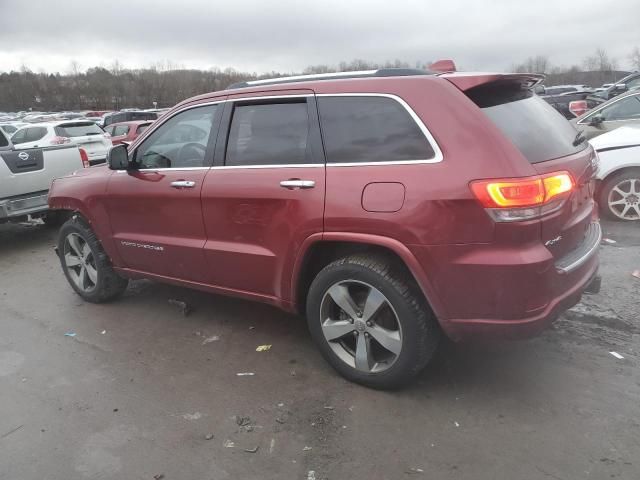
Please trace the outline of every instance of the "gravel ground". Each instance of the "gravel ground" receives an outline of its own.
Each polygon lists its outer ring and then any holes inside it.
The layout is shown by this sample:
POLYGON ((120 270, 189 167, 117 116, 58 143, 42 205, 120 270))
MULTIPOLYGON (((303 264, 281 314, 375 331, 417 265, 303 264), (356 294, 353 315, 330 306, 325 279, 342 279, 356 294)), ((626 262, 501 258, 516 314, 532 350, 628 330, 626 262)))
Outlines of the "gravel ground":
POLYGON ((55 234, 41 225, 0 225, 0 480, 90 479, 388 479, 417 478, 449 479, 640 479, 640 294, 640 280, 630 274, 640 267, 640 225, 605 224, 606 237, 615 240, 601 247, 602 293, 588 296, 541 336, 531 341, 479 346, 444 344, 435 360, 410 388, 397 392, 374 391, 348 383, 329 368, 312 345, 303 320, 266 306, 143 281, 133 283, 123 299, 103 306, 83 303, 66 283, 52 250, 55 234), (195 309, 186 318, 168 299, 184 300, 195 309), (257 345, 272 344, 269 351, 256 352, 257 345))

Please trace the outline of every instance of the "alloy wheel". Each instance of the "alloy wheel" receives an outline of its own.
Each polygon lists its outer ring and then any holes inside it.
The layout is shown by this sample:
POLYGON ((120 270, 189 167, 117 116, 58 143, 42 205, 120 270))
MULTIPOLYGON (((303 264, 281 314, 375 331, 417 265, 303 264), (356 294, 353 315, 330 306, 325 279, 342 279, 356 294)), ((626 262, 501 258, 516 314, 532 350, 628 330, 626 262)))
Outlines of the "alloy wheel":
POLYGON ((636 220, 640 219, 640 178, 623 179, 613 187, 609 192, 607 199, 609 210, 617 217, 624 220, 636 220))
POLYGON ((86 293, 93 291, 97 285, 98 274, 94 255, 88 243, 78 233, 71 233, 65 238, 64 245, 64 264, 69 276, 78 289, 86 293))
POLYGON ((320 308, 321 327, 325 338, 335 354, 345 363, 355 369, 367 373, 379 373, 391 367, 401 353, 402 347, 402 330, 397 314, 390 302, 381 291, 364 282, 353 280, 346 280, 334 284, 324 294, 320 308))

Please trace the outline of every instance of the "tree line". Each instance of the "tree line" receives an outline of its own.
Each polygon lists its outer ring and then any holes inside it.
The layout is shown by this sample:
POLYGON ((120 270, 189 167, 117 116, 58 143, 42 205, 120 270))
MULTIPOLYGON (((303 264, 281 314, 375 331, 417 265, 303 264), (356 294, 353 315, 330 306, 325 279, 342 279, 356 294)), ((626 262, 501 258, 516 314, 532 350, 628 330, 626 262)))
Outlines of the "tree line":
MULTIPOLYGON (((86 110, 118 110, 124 108, 136 108, 170 107, 184 99, 195 95, 223 89, 236 82, 304 73, 304 74, 384 68, 428 68, 429 62, 417 62, 412 64, 399 60, 378 63, 361 60, 355 60, 334 65, 312 65, 300 72, 270 72, 262 74, 238 71, 232 68, 203 70, 189 69, 170 64, 159 64, 150 68, 138 69, 125 69, 116 61, 109 68, 95 67, 82 71, 76 62, 72 62, 69 71, 63 74, 55 73, 34 72, 24 66, 18 71, 0 73, 0 111, 18 111, 31 109, 35 111, 86 110)), ((586 57, 581 64, 568 67, 552 66, 547 56, 537 55, 511 67, 511 71, 543 73, 548 75, 547 84, 576 83, 586 83, 596 86, 618 80, 622 73, 617 70, 618 60, 610 57, 603 49, 598 49, 594 54, 586 57), (585 72, 590 72, 589 81, 584 80, 585 72)), ((640 50, 637 46, 628 57, 635 69, 640 69, 640 50)))
MULTIPOLYGON (((530 57, 521 62, 511 66, 511 71, 518 72, 528 72, 546 74, 546 85, 573 84, 587 84, 593 87, 597 87, 605 83, 614 83, 629 72, 619 69, 620 62, 617 58, 610 56, 605 49, 598 48, 593 54, 585 56, 580 63, 568 66, 553 65, 550 61, 548 56, 540 55, 530 57)), ((635 46, 627 57, 633 70, 640 70, 640 47, 635 46)))

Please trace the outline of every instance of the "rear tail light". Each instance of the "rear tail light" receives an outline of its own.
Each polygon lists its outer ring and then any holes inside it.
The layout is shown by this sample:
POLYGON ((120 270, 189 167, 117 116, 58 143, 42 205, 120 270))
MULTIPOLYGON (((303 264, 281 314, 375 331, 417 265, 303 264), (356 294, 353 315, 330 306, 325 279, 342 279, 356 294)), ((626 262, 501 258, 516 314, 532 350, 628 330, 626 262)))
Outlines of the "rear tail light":
POLYGON ((83 148, 79 148, 80 155, 84 169, 90 167, 90 164, 87 153, 83 148))
POLYGON ((60 145, 68 143, 70 143, 71 139, 67 137, 57 136, 53 138, 52 138, 50 142, 51 145, 60 145))
POLYGON ((571 101, 569 104, 569 110, 574 116, 578 117, 584 114, 588 110, 588 106, 586 100, 579 100, 575 101, 571 101))
POLYGON ((525 220, 536 218, 554 211, 560 208, 574 187, 574 180, 568 172, 564 171, 540 176, 521 178, 483 180, 471 182, 470 186, 472 191, 483 207, 485 207, 494 220, 503 222, 525 220))

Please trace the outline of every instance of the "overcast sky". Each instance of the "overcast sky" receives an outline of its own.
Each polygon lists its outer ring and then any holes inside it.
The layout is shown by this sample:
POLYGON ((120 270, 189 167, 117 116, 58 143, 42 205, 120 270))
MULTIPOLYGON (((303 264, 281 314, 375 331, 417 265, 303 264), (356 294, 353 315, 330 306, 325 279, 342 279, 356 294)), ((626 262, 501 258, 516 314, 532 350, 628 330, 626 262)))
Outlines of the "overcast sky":
POLYGON ((117 59, 124 67, 135 68, 163 62, 201 69, 232 67, 242 71, 262 72, 274 70, 285 72, 298 71, 309 65, 326 64, 332 65, 357 58, 379 62, 396 59, 411 62, 450 58, 466 70, 504 70, 531 55, 547 55, 553 65, 579 64, 599 46, 618 59, 619 67, 629 67, 628 56, 634 45, 639 45, 640 0, 579 0, 538 0, 534 2, 517 0, 480 1, 476 0, 327 0, 319 1, 271 0, 110 0, 102 1, 0 0, 0 71, 17 70, 24 64, 32 70, 68 72, 74 59, 83 69, 100 65, 108 67, 117 59))

